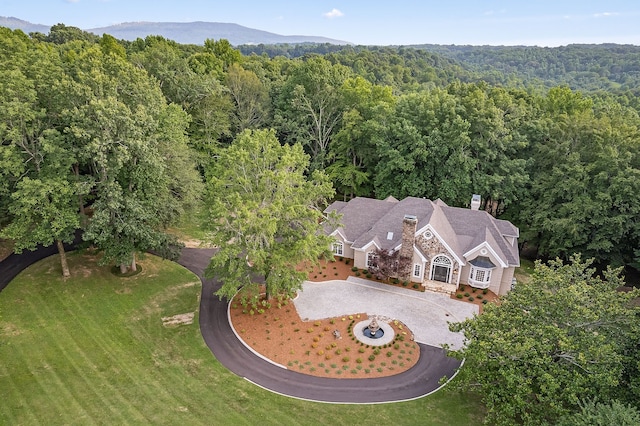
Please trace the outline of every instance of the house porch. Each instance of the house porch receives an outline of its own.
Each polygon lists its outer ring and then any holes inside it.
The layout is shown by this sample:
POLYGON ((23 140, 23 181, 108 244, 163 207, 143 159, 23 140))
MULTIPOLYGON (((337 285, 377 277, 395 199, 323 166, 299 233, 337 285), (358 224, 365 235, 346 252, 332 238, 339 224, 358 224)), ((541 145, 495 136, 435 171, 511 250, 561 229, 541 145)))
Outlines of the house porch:
POLYGON ((451 295, 456 293, 457 289, 457 285, 433 280, 423 280, 422 285, 425 289, 425 291, 429 291, 439 293, 451 295))

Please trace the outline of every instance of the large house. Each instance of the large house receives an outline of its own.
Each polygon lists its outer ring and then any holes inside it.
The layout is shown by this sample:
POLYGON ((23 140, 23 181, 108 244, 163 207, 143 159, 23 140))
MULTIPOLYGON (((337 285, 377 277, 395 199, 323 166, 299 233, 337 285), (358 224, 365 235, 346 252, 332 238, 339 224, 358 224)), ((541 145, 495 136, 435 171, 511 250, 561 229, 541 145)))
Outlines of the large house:
POLYGON ((452 293, 463 283, 481 289, 487 288, 498 295, 505 294, 511 289, 515 268, 519 266, 518 228, 509 222, 497 219, 480 209, 480 197, 474 194, 470 209, 447 206, 443 201, 409 197, 399 201, 392 197, 382 200, 358 197, 347 202, 336 201, 327 208, 326 212, 334 211, 341 215, 341 227, 324 230, 336 239, 331 248, 334 255, 352 259, 356 267, 367 269, 375 262, 377 250, 398 253, 406 270, 397 273, 401 279, 421 284, 429 289, 452 293))

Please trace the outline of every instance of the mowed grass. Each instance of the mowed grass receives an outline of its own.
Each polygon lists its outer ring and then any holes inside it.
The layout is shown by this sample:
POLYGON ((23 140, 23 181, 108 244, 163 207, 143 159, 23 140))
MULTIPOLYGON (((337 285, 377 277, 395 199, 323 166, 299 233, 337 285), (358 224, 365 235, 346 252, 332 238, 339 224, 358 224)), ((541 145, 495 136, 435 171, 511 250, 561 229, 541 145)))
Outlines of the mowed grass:
POLYGON ((454 392, 439 392, 412 402, 376 405, 336 405, 308 402, 272 394, 229 372, 213 356, 204 343, 199 331, 197 310, 201 288, 197 277, 178 265, 148 255, 141 261, 143 272, 133 277, 119 278, 111 274, 109 268, 96 266, 94 256, 75 252, 69 256, 73 278, 62 281, 57 255, 39 262, 20 274, 0 295, 0 425, 34 425, 149 424, 188 425, 375 424, 466 425, 480 424, 483 418, 483 409, 477 398, 454 392), (161 318, 195 311, 193 324, 164 327, 161 318))

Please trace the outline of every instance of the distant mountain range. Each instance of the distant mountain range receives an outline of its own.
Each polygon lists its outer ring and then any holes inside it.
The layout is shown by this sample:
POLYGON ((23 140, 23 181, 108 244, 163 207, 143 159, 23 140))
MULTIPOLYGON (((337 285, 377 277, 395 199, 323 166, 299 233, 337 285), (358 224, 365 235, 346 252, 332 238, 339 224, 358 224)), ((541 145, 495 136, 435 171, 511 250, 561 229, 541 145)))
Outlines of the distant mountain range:
MULTIPOLYGON (((133 40, 151 35, 159 35, 182 44, 195 44, 202 45, 206 39, 227 39, 232 45, 255 44, 272 44, 327 43, 341 45, 352 44, 345 41, 316 36, 290 35, 281 35, 265 31, 258 30, 231 23, 201 22, 179 23, 130 22, 106 27, 87 29, 82 29, 100 36, 105 33, 118 39, 133 40)), ((35 24, 12 17, 0 17, 0 26, 7 27, 11 29, 19 29, 27 33, 34 32, 49 33, 50 26, 35 24)))

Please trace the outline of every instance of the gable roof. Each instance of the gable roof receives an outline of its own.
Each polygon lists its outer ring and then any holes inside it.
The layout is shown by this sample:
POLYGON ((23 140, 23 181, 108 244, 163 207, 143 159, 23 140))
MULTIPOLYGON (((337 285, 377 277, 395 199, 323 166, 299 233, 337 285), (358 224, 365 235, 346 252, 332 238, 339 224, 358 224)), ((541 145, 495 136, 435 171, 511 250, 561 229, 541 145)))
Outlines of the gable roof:
MULTIPOLYGON (((330 205, 325 211, 335 211, 342 215, 340 230, 355 250, 362 250, 372 242, 386 250, 394 249, 401 244, 404 215, 412 215, 417 217, 417 232, 429 226, 445 241, 458 259, 465 259, 465 254, 483 244, 488 244, 504 265, 519 266, 519 257, 517 244, 508 244, 506 237, 518 237, 519 229, 509 222, 496 219, 484 211, 453 207, 449 207, 441 200, 432 201, 424 198, 408 197, 400 201, 392 197, 382 200, 360 197, 356 197, 348 202, 338 201, 330 205)), ((332 228, 327 233, 335 232, 332 228)))

